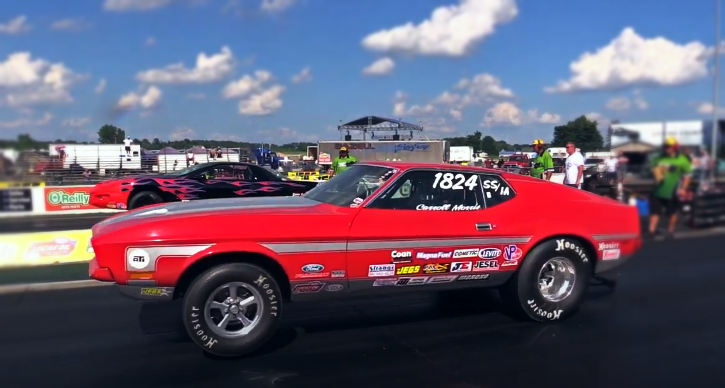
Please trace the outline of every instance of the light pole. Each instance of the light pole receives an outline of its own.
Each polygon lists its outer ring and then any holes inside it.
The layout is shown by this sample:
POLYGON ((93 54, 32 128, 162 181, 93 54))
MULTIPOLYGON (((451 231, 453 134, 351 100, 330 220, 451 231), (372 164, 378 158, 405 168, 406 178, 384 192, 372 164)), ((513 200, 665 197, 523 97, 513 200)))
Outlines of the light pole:
MULTIPOLYGON (((719 127, 718 115, 719 103, 719 82, 720 60, 720 47, 721 43, 720 24, 721 2, 720 0, 716 0, 715 25, 715 49, 713 83, 713 118, 712 145, 711 156, 713 161, 717 164, 718 143, 719 127)), ((715 168, 712 168, 713 175, 715 172, 715 168)))

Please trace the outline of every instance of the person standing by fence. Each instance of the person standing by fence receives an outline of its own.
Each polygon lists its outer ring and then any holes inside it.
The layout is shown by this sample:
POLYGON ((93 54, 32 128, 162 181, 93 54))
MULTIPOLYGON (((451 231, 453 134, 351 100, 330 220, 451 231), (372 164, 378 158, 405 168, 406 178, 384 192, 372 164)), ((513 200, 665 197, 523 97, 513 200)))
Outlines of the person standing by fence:
POLYGON ((655 176, 656 184, 650 200, 650 213, 649 232, 652 237, 660 234, 657 229, 661 213, 664 213, 668 220, 667 230, 669 237, 673 236, 677 220, 677 215, 680 203, 679 198, 686 196, 690 181, 690 177, 693 167, 688 157, 679 151, 679 145, 676 139, 672 137, 666 137, 664 147, 664 153, 653 161, 653 172, 655 176))
POLYGON ((581 182, 583 175, 585 160, 583 156, 576 148, 576 143, 570 142, 566 144, 566 149, 568 156, 565 163, 565 178, 564 183, 565 185, 579 189, 581 188, 581 182))
POLYGON ((553 160, 550 153, 544 148, 544 140, 538 139, 533 142, 534 151, 537 153, 530 173, 532 177, 541 179, 550 180, 554 170, 553 160))

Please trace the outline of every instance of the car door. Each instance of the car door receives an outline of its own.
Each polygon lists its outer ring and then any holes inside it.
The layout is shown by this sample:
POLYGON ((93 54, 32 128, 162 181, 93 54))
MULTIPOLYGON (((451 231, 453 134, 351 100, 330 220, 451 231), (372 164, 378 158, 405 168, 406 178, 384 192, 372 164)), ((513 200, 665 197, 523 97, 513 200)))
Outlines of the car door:
POLYGON ((235 183, 238 179, 233 165, 229 164, 216 164, 200 172, 194 177, 202 183, 204 192, 203 194, 204 198, 227 198, 235 196, 234 192, 239 188, 235 183))
MULTIPOLYGON (((480 174, 474 171, 438 169, 413 169, 405 172, 382 193, 366 202, 352 223, 348 248, 348 265, 352 289, 391 284, 394 278, 423 275, 435 276, 436 282, 452 282, 461 274, 471 273, 483 249, 524 242, 520 237, 502 234, 493 217, 498 217, 486 212, 486 196, 480 174)), ((417 278, 413 284, 422 284, 423 280, 417 278)))

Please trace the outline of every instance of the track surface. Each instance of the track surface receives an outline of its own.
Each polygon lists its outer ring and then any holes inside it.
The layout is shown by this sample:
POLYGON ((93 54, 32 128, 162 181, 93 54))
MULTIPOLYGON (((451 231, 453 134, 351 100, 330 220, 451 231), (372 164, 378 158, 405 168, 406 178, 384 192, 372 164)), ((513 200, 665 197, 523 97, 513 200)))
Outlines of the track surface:
POLYGON ((77 230, 90 229, 92 226, 106 218, 114 215, 117 213, 95 213, 96 214, 60 215, 36 216, 12 217, 6 217, 0 218, 0 233, 6 234, 11 233, 52 232, 57 231, 77 230))
POLYGON ((267 348, 245 359, 218 360, 207 357, 177 329, 179 313, 174 304, 145 304, 121 298, 113 287, 0 296, 0 373, 3 387, 25 387, 200 387, 225 386, 262 387, 439 387, 444 388, 549 387, 725 387, 725 329, 722 324, 725 314, 725 259, 721 254, 721 236, 647 244, 642 253, 616 275, 619 285, 613 293, 595 287, 578 316, 549 326, 518 321, 501 314, 490 292, 408 295, 377 299, 361 299, 343 303, 289 305, 285 312, 284 327, 267 348))

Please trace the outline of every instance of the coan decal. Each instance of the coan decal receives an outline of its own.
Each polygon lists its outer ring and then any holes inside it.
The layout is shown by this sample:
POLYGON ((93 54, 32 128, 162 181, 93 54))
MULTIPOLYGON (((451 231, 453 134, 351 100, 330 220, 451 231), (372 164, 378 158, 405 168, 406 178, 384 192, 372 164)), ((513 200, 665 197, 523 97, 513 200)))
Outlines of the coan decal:
POLYGON ((570 241, 567 239, 560 239, 556 241, 557 245, 556 250, 557 252, 562 251, 568 250, 572 251, 578 255, 582 260, 582 262, 586 263, 589 261, 587 256, 585 250, 579 246, 576 242, 570 241))

